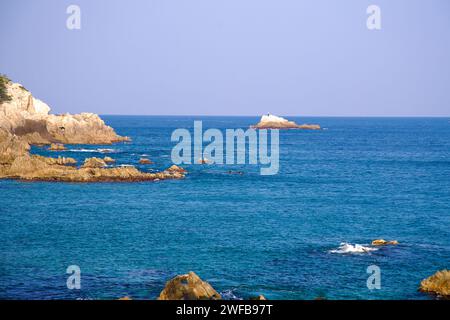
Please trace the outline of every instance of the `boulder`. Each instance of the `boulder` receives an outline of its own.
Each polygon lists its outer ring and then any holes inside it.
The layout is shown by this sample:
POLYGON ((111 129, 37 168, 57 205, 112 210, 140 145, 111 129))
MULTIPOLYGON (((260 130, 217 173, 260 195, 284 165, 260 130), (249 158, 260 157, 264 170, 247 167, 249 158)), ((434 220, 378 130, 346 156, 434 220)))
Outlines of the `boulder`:
POLYGON ((446 298, 450 298, 450 270, 442 270, 437 272, 431 276, 421 281, 419 291, 434 294, 446 298))
POLYGON ((113 163, 116 161, 112 158, 107 156, 106 155, 103 159, 104 162, 107 163, 113 163))
POLYGON ((201 278, 192 271, 187 274, 177 276, 167 282, 165 287, 160 294, 157 300, 217 300, 222 299, 220 295, 209 283, 204 281, 200 279, 201 278))
POLYGON ((375 239, 377 240, 373 240, 371 244, 374 246, 393 245, 398 245, 398 241, 396 240, 387 241, 383 239, 375 239))
POLYGON ((93 157, 91 158, 86 158, 82 167, 83 168, 101 168, 106 166, 107 165, 105 161, 104 160, 100 158, 93 157))

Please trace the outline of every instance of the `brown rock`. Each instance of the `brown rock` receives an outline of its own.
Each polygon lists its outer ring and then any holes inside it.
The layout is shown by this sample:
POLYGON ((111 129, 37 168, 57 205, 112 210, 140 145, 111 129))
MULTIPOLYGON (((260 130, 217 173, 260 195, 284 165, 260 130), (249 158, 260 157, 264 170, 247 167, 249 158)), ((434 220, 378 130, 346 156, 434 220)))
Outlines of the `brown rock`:
POLYGON ((67 150, 67 149, 63 144, 57 143, 52 143, 48 149, 48 150, 53 151, 60 151, 67 150))
POLYGON ((422 292, 430 293, 447 298, 450 298, 450 270, 442 270, 437 272, 433 275, 425 279, 421 282, 419 290, 422 292))
POLYGON ((146 158, 140 158, 139 163, 142 164, 152 164, 154 163, 150 160, 146 158))
POLYGON ((101 168, 106 166, 107 165, 105 161, 102 159, 94 157, 90 158, 86 158, 82 167, 83 168, 101 168))
POLYGON ((398 241, 397 240, 387 241, 383 239, 375 239, 377 240, 373 240, 371 244, 375 246, 390 245, 397 245, 398 243, 398 241))
POLYGON ((202 280, 192 271, 187 274, 179 275, 172 279, 167 282, 165 287, 160 294, 157 300, 217 300, 221 299, 220 294, 215 291, 210 284, 202 280))
POLYGON ((113 163, 116 161, 112 158, 107 156, 106 155, 103 159, 104 162, 107 163, 113 163))
POLYGON ((119 300, 125 300, 123 301, 128 300, 126 301, 131 300, 132 300, 129 296, 125 296, 118 299, 119 300))
POLYGON ((172 165, 172 166, 165 170, 165 171, 170 172, 184 173, 188 172, 184 169, 176 165, 172 165))

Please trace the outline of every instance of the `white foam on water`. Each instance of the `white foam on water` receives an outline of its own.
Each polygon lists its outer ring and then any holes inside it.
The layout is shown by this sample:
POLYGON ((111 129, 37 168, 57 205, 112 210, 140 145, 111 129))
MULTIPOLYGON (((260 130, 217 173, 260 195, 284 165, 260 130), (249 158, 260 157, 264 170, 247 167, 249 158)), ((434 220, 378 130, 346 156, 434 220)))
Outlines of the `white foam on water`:
POLYGON ((378 250, 378 248, 376 248, 365 246, 359 244, 355 244, 353 245, 349 243, 343 243, 339 244, 341 245, 336 249, 330 250, 329 253, 347 254, 360 253, 367 253, 378 250))
POLYGON ((115 149, 101 148, 97 148, 99 149, 70 149, 66 151, 75 152, 83 152, 100 153, 114 153, 118 151, 115 149))

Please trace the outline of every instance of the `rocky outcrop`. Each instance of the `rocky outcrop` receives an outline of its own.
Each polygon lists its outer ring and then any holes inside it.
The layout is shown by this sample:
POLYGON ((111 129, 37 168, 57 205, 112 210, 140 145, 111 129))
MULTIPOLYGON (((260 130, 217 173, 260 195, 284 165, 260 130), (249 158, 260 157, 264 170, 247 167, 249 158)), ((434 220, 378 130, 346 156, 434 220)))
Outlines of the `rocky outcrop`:
POLYGON ((216 291, 213 288, 209 283, 204 281, 200 279, 201 278, 192 271, 187 274, 177 276, 167 282, 165 287, 160 294, 158 300, 217 300, 221 299, 220 294, 216 291))
POLYGON ((126 166, 111 168, 104 168, 107 161, 112 163, 113 159, 87 158, 81 168, 75 168, 76 159, 62 157, 52 158, 29 154, 30 144, 51 144, 49 149, 60 151, 65 149, 62 143, 83 144, 105 144, 128 140, 126 137, 120 137, 95 114, 85 113, 78 115, 53 115, 49 114, 50 109, 45 103, 32 97, 30 93, 20 85, 2 78, 2 97, 0 101, 0 178, 45 181, 88 182, 117 181, 157 181, 167 179, 180 179, 184 177, 185 171, 168 170, 156 173, 141 172, 132 166, 126 166))
POLYGON ((50 114, 50 107, 43 102, 33 97, 29 91, 19 84, 7 80, 4 88, 9 96, 10 100, 3 100, 0 104, 0 127, 8 132, 21 138, 25 141, 31 144, 48 144, 56 142, 70 144, 110 144, 116 142, 129 140, 129 138, 117 135, 111 127, 107 126, 104 122, 98 115, 91 113, 84 113, 73 115, 68 114, 60 115, 50 114))
POLYGON ((419 290, 423 292, 434 294, 443 297, 450 298, 450 270, 442 270, 437 272, 433 275, 425 279, 421 282, 419 290))
POLYGON ((172 166, 165 170, 166 172, 179 173, 183 174, 187 172, 186 170, 176 165, 172 165, 172 166))
POLYGON ((26 180, 43 181, 83 182, 118 182, 147 181, 152 181, 170 179, 180 179, 184 177, 183 173, 165 171, 156 173, 147 173, 139 171, 133 166, 109 168, 87 167, 76 168, 76 167, 49 162, 48 158, 40 156, 27 154, 16 158, 11 164, 0 165, 0 178, 6 178, 26 180))
POLYGON ((382 239, 375 239, 377 240, 373 240, 371 244, 374 246, 392 245, 398 245, 398 241, 397 240, 393 240, 389 241, 382 239))
POLYGON ((142 164, 153 164, 153 162, 147 158, 140 158, 139 163, 142 164))
POLYGON ((94 157, 90 158, 86 158, 82 167, 83 168, 101 168, 107 166, 106 162, 102 159, 94 157))
POLYGON ((314 124, 307 124, 297 125, 294 121, 290 121, 281 117, 276 116, 269 114, 262 116, 259 123, 255 125, 251 126, 251 128, 258 129, 302 129, 317 130, 321 129, 320 125, 314 124))

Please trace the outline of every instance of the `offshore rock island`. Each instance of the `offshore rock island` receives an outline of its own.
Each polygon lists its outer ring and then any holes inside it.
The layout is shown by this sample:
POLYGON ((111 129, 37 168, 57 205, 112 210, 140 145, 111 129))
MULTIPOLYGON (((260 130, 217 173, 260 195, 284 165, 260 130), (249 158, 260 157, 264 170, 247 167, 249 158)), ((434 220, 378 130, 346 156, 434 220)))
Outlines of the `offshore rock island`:
MULTIPOLYGON (((132 166, 106 168, 102 166, 84 165, 78 168, 73 165, 77 162, 71 158, 53 158, 30 154, 30 145, 49 145, 50 150, 64 150, 63 143, 74 144, 110 144, 131 140, 127 137, 121 137, 96 114, 90 113, 55 115, 50 113, 50 107, 43 102, 33 97, 31 93, 18 83, 14 83, 4 76, 0 76, 0 179, 5 178, 28 180, 47 181, 88 182, 111 181, 149 181, 169 179, 182 179, 185 175, 185 171, 178 168, 170 168, 161 172, 153 173, 142 172, 132 166)), ((88 159, 84 163, 98 162, 97 159, 88 159)))
POLYGON ((316 124, 304 124, 300 125, 294 122, 278 116, 268 114, 262 116, 259 123, 255 125, 251 126, 251 128, 258 129, 300 129, 319 130, 321 129, 320 125, 316 124))

